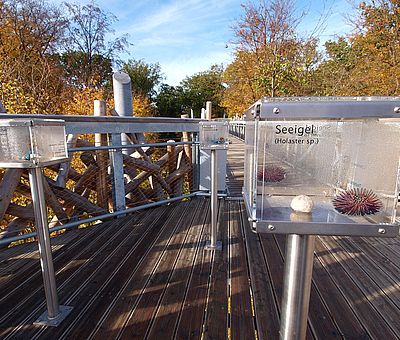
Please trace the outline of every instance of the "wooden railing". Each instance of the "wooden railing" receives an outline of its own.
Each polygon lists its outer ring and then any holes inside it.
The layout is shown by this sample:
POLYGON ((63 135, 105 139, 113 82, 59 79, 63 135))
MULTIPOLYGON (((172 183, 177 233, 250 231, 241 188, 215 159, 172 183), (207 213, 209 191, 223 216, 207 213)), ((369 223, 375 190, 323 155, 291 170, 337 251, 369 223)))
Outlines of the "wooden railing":
MULTIPOLYGON (((101 117, 46 115, 0 115, 0 119, 31 118, 61 119, 65 121, 69 153, 69 161, 59 165, 43 168, 44 188, 49 215, 49 225, 52 231, 58 231, 90 223, 147 206, 188 196, 198 190, 198 162, 199 156, 196 141, 198 129, 198 119, 101 117), (122 145, 120 134, 124 134, 130 145, 122 145), (145 142, 144 134, 151 134, 152 142, 145 142), (164 140, 165 133, 169 133, 168 139, 164 140), (170 141, 171 136, 176 137, 170 141)), ((0 244, 5 246, 13 242, 35 236, 33 221, 34 217, 29 184, 28 171, 21 169, 1 169, 0 196, 0 213, 1 227, 0 244)))

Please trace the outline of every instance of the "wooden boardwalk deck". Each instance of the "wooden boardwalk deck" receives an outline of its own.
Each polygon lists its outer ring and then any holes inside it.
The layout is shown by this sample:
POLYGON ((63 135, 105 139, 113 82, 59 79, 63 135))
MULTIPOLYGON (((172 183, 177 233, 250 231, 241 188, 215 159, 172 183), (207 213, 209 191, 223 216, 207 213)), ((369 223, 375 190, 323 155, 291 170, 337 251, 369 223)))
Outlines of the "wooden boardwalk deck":
MULTIPOLYGON (((187 201, 140 212, 86 229, 75 230, 53 239, 53 253, 60 303, 75 308, 58 328, 37 326, 32 324, 45 309, 44 295, 36 243, 20 246, 0 252, 0 339, 246 339, 279 339, 279 321, 282 290, 285 236, 257 235, 250 231, 243 204, 237 197, 220 200, 219 211, 219 238, 223 243, 223 250, 218 252, 204 251, 205 241, 209 239, 209 199, 200 197, 187 201)), ((377 239, 334 237, 318 237, 316 246, 307 339, 400 339, 400 239, 377 239)), ((229 179, 232 193, 240 182, 241 145, 233 141, 229 153, 229 173, 237 177, 229 179)))

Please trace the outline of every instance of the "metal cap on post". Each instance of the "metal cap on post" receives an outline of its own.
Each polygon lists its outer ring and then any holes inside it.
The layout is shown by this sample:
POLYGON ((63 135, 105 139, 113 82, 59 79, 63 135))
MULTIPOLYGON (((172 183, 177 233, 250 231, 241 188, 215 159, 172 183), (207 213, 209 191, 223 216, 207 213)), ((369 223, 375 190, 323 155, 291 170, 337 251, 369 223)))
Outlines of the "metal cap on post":
POLYGON ((113 89, 114 93, 115 109, 116 113, 120 116, 129 117, 133 115, 132 98, 131 80, 128 74, 121 72, 115 72, 113 75, 113 89))
MULTIPOLYGON (((114 102, 115 110, 118 115, 124 117, 133 117, 133 107, 131 81, 129 75, 123 72, 115 72, 113 75, 113 80, 114 102)), ((129 140, 126 134, 121 134, 122 145, 130 144, 129 140)), ((122 153, 127 154, 129 153, 126 149, 122 153)))

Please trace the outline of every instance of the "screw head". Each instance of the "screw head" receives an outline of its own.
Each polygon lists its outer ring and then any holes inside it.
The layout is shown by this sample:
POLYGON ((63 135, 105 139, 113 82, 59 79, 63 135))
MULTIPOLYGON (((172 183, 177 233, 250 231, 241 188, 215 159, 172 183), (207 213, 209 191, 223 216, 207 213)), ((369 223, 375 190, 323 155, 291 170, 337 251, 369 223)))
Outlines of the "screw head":
POLYGON ((268 225, 268 230, 272 231, 276 229, 275 228, 273 225, 268 225))
POLYGON ((276 107, 274 108, 273 109, 273 113, 275 114, 279 114, 280 113, 280 109, 276 107))
POLYGON ((379 228, 378 231, 379 234, 385 234, 386 232, 387 231, 383 228, 379 228))

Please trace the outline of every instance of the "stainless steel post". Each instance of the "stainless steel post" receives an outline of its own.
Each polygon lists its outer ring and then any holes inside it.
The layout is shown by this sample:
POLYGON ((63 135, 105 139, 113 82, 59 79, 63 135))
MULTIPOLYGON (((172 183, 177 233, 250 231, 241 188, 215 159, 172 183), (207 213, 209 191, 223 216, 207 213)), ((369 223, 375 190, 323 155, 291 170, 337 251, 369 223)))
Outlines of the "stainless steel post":
MULTIPOLYGON (((125 117, 133 117, 133 104, 132 93, 131 80, 128 74, 123 72, 115 72, 113 75, 113 84, 114 104, 116 113, 120 116, 125 117)), ((130 140, 124 132, 121 136, 122 145, 126 145, 130 144, 130 140)), ((123 149, 123 153, 129 155, 130 151, 127 149, 123 149)))
POLYGON ((48 315, 49 319, 55 318, 59 313, 59 308, 56 285, 50 241, 50 235, 48 229, 47 212, 43 187, 41 168, 32 168, 29 173, 33 206, 34 206, 35 221, 38 238, 39 250, 46 299, 48 315))
POLYGON ((306 335, 307 322, 310 294, 313 265, 313 259, 315 236, 311 235, 298 235, 290 234, 287 239, 287 245, 285 263, 284 285, 283 290, 282 309, 280 331, 280 339, 291 340, 304 340, 306 335))
POLYGON ((36 323, 54 326, 58 325, 72 309, 71 307, 64 306, 60 309, 58 299, 53 262, 50 239, 50 234, 48 228, 47 213, 43 185, 43 181, 41 168, 38 167, 30 169, 29 174, 32 198, 32 203, 34 208, 35 222, 38 240, 40 258, 47 308, 47 313, 44 313, 36 322, 36 323))
POLYGON ((210 242, 206 247, 206 249, 213 250, 222 250, 222 243, 217 241, 218 205, 218 180, 217 157, 217 150, 212 149, 210 150, 211 156, 211 214, 211 238, 210 242))

